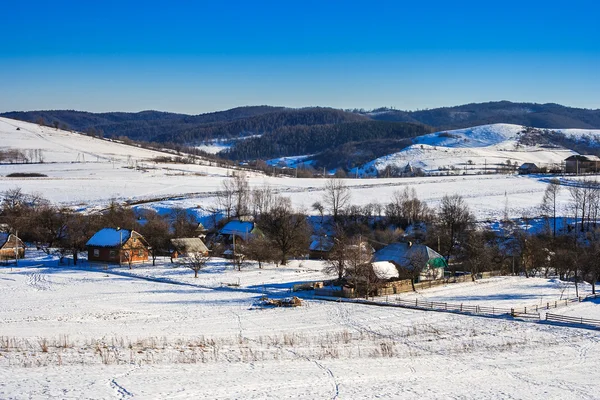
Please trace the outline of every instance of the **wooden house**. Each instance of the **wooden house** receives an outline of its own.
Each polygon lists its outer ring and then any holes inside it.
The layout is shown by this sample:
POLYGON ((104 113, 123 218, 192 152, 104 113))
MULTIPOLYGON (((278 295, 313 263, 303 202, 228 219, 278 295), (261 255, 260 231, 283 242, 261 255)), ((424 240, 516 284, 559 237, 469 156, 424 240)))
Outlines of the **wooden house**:
POLYGON ((88 261, 115 264, 125 264, 140 263, 148 261, 149 247, 142 235, 133 230, 109 228, 103 228, 92 236, 86 244, 88 251, 88 261))
POLYGON ((13 234, 7 233, 0 233, 0 260, 16 259, 17 257, 20 259, 24 258, 25 252, 25 246, 23 241, 13 234))
POLYGON ((596 156, 592 155, 573 155, 565 159, 565 171, 568 173, 582 174, 596 172, 600 171, 600 158, 596 156))

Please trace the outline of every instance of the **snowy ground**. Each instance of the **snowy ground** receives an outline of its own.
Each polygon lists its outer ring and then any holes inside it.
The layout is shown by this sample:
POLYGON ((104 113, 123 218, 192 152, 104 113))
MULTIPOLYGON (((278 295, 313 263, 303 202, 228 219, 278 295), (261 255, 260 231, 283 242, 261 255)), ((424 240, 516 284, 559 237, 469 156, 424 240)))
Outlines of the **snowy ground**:
MULTIPOLYGON (((233 173, 229 170, 204 164, 165 164, 152 161, 158 156, 170 156, 171 154, 148 150, 23 122, 0 118, 0 148, 43 149, 45 164, 0 164, 0 191, 19 186, 26 193, 37 192, 54 202, 81 208, 103 207, 112 200, 147 202, 142 206, 164 211, 177 207, 194 209, 199 216, 207 215, 206 209, 216 204, 215 192, 221 188, 221 182, 233 173), (36 172, 46 174, 48 178, 9 178, 5 175, 15 172, 36 172)), ((526 213, 532 216, 540 215, 538 209, 549 177, 542 176, 487 175, 467 175, 396 179, 349 179, 345 181, 352 189, 352 203, 359 205, 375 202, 387 203, 395 191, 413 186, 419 197, 434 207, 445 194, 461 194, 480 220, 501 218, 507 204, 510 217, 517 218, 526 213)), ((325 179, 299 179, 267 176, 249 173, 251 187, 269 185, 280 194, 291 197, 295 207, 302 207, 312 214, 311 205, 316 201, 322 201, 324 191, 325 179)), ((562 213, 569 200, 568 190, 563 190, 559 196, 558 208, 562 213)))
MULTIPOLYGON (((297 308, 261 308, 255 303, 264 291, 278 297, 295 283, 324 278, 318 262, 294 262, 286 267, 267 266, 260 271, 255 265, 237 272, 218 258, 195 280, 192 271, 173 267, 164 259, 156 266, 104 268, 58 267, 55 259, 41 256, 21 263, 18 268, 0 267, 0 398, 390 398, 528 398, 595 399, 600 388, 595 377, 600 361, 594 356, 600 349, 600 336, 597 331, 511 320, 312 300, 297 308), (165 282, 148 281, 148 276, 165 282)), ((538 278, 504 277, 420 291, 419 296, 480 305, 501 302, 522 304, 559 297, 572 289, 569 284, 538 278)), ((595 310, 597 304, 585 302, 561 311, 595 310)))

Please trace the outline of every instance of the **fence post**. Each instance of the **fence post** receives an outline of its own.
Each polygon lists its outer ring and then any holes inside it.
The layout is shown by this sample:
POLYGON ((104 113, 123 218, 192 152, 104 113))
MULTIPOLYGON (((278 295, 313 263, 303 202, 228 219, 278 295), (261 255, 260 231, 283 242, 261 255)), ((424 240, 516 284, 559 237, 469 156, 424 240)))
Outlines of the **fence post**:
POLYGON ((463 310, 463 305, 461 302, 460 308, 460 312, 464 311, 463 310))
POLYGON ((527 307, 524 307, 524 312, 526 315, 527 311, 527 307))
POLYGON ((549 309, 549 301, 547 304, 547 309, 549 309))
POLYGON ((515 308, 511 308, 511 316, 514 317, 515 316, 514 309, 515 308))
POLYGON ((418 299, 415 299, 415 307, 418 307, 418 299))
POLYGON ((555 301, 555 308, 557 308, 557 301, 555 301))

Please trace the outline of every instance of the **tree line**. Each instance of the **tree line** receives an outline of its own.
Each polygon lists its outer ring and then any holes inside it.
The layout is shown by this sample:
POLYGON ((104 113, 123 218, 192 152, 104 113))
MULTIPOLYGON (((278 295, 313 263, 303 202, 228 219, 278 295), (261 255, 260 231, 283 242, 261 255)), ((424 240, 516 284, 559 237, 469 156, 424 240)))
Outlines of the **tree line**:
MULTIPOLYGON (((395 192, 385 201, 358 205, 353 203, 351 190, 342 179, 332 178, 326 181, 321 199, 311 204, 312 216, 307 210, 295 209, 289 197, 280 195, 268 185, 250 189, 248 179, 242 173, 224 180, 218 193, 216 205, 204 208, 211 217, 215 231, 229 220, 252 219, 259 230, 239 243, 235 251, 244 257, 237 258, 239 269, 246 260, 286 264, 290 258, 306 257, 311 240, 326 236, 333 241, 328 270, 339 279, 345 278, 368 283, 371 287, 382 282, 371 269, 369 248, 377 250, 391 243, 400 241, 426 245, 440 253, 448 263, 451 274, 468 273, 475 279, 479 273, 492 270, 531 276, 559 276, 563 279, 588 280, 594 287, 600 273, 600 253, 598 217, 600 209, 600 184, 587 180, 578 181, 566 188, 557 180, 550 181, 540 202, 539 212, 544 222, 542 229, 533 229, 534 218, 527 214, 516 220, 510 220, 507 200, 503 217, 495 228, 479 224, 464 198, 459 195, 445 195, 434 208, 419 198, 415 189, 409 187, 395 192), (569 201, 565 210, 557 208, 562 191, 568 191, 569 201)), ((197 221, 184 209, 175 209, 165 216, 150 210, 135 210, 113 201, 102 213, 82 214, 67 208, 53 205, 39 195, 24 193, 17 188, 3 192, 0 213, 1 221, 13 232, 17 231, 22 239, 35 243, 45 252, 57 252, 62 257, 71 253, 75 263, 87 240, 99 229, 105 227, 119 227, 136 230, 144 236, 151 247, 152 258, 167 254, 170 238, 197 236, 197 221)), ((413 259, 406 278, 417 279, 428 260, 413 259)), ((214 255, 224 254, 223 244, 215 241, 211 249, 214 255)))

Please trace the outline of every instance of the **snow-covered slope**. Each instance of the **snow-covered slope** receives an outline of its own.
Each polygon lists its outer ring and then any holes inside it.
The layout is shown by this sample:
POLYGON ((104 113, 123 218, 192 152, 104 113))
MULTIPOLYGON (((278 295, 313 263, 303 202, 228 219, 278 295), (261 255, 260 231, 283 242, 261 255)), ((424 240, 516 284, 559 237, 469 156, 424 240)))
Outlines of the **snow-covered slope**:
POLYGON ((100 139, 77 133, 5 118, 0 118, 0 150, 9 148, 22 150, 26 153, 33 151, 41 150, 41 156, 44 162, 86 162, 145 161, 168 154, 127 145, 114 141, 100 139))
MULTIPOLYGON (((366 164, 359 169, 359 173, 373 175, 384 170, 388 167, 403 168, 409 164, 413 167, 420 168, 430 173, 452 170, 462 173, 492 172, 497 168, 510 162, 512 166, 528 162, 549 167, 555 164, 559 164, 570 155, 575 154, 572 150, 555 147, 521 144, 519 138, 525 128, 519 125, 503 124, 493 124, 457 130, 439 132, 415 138, 412 145, 402 151, 378 158, 366 164)), ((565 129, 560 131, 573 138, 600 137, 600 130, 565 129)))

